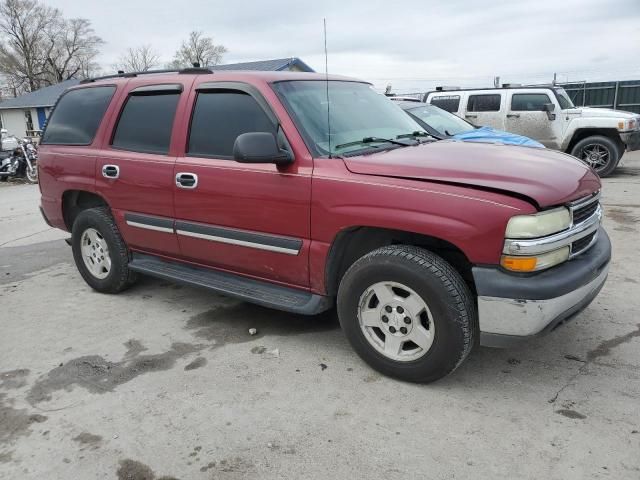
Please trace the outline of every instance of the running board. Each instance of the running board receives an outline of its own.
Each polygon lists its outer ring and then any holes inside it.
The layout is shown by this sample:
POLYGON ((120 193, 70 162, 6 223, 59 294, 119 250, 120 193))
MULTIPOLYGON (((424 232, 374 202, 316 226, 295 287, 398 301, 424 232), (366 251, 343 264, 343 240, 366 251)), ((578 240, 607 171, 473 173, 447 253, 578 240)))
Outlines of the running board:
POLYGON ((129 264, 129 268, 134 271, 156 277, 188 285, 207 289, 252 303, 267 307, 294 313, 309 315, 317 314, 329 309, 332 305, 331 298, 300 290, 269 283, 215 270, 198 267, 179 262, 169 261, 150 255, 133 253, 133 257, 129 264))

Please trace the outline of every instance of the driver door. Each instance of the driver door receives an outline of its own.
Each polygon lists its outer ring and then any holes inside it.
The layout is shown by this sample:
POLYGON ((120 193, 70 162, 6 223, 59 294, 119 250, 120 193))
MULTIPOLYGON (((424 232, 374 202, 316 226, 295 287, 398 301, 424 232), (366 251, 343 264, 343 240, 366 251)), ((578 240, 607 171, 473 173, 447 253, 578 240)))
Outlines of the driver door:
POLYGON ((537 140, 548 148, 559 149, 562 135, 562 117, 559 107, 547 93, 543 91, 512 92, 508 101, 509 107, 506 117, 505 130, 537 140), (545 111, 545 104, 554 104, 556 109, 552 112, 545 111))
POLYGON ((233 160, 233 145, 238 135, 249 132, 276 132, 279 121, 257 89, 245 84, 225 82, 206 82, 193 91, 185 121, 185 150, 175 163, 174 201, 177 233, 182 257, 186 260, 224 270, 295 286, 307 287, 309 283, 308 262, 310 225, 311 166, 306 164, 312 159, 297 158, 290 164, 280 168, 273 163, 253 164, 238 163, 233 160))

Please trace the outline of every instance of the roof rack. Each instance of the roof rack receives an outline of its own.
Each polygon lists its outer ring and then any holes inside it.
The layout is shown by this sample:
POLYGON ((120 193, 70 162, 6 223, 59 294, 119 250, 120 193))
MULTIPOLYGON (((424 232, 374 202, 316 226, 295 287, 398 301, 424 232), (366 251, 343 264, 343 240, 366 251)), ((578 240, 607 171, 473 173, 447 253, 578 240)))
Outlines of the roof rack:
POLYGON ((130 72, 119 71, 115 74, 107 75, 99 77, 85 79, 80 82, 80 84, 90 83, 101 80, 116 78, 130 78, 148 74, 163 74, 167 73, 190 74, 209 74, 213 73, 212 69, 199 67, 196 63, 194 66, 182 69, 165 69, 130 72))

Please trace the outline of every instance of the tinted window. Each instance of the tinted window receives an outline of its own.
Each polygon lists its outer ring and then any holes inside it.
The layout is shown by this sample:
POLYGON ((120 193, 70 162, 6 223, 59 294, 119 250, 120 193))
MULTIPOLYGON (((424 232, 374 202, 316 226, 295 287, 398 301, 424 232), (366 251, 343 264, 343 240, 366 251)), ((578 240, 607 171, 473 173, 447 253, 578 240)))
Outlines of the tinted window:
POLYGON ((459 107, 460 100, 460 96, 442 96, 432 97, 430 103, 440 108, 449 112, 457 112, 459 107))
POLYGON ((268 132, 275 133, 275 129, 272 123, 254 98, 245 93, 237 91, 222 91, 198 93, 193 114, 190 131, 188 153, 193 156, 232 157, 234 143, 238 135, 249 132, 268 132))
POLYGON ((168 153, 174 117, 179 97, 178 93, 157 94, 133 95, 129 97, 119 119, 112 142, 113 147, 126 150, 149 153, 164 154, 168 153))
POLYGON ((543 111, 543 106, 551 102, 550 98, 546 94, 538 93, 528 93, 526 94, 515 94, 512 96, 511 109, 514 111, 543 111))
POLYGON ((472 112, 483 112, 500 111, 501 94, 489 94, 487 95, 470 95, 468 100, 467 111, 472 112))
POLYGON ((115 91, 115 86, 95 87, 72 90, 63 95, 58 102, 49 119, 41 143, 44 144, 88 145, 92 142, 104 114, 115 91))

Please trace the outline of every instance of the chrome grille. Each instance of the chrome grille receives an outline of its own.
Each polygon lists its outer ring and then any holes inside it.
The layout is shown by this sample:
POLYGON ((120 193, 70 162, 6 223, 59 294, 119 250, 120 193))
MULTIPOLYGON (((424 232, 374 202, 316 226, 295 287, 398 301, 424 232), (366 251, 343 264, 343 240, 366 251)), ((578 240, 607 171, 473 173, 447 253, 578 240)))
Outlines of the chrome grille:
POLYGON ((571 245, 571 252, 572 256, 578 255, 588 249, 591 245, 597 235, 597 231, 575 241, 571 245))
POLYGON ((599 203, 596 198, 596 201, 591 201, 593 202, 586 204, 588 205, 581 206, 573 210, 573 223, 578 224, 590 217, 595 213, 598 208, 599 203))

